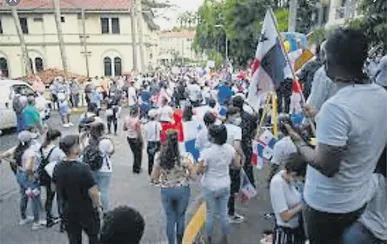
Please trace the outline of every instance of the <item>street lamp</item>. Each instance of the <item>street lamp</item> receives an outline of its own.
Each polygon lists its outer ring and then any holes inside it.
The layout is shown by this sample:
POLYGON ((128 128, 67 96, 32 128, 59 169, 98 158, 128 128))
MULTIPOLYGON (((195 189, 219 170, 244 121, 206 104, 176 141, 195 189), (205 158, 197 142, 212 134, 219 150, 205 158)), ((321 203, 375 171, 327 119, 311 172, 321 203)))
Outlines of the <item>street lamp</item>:
POLYGON ((226 30, 224 25, 215 25, 216 28, 220 28, 224 30, 226 39, 225 42, 225 52, 226 60, 228 60, 228 40, 226 30))

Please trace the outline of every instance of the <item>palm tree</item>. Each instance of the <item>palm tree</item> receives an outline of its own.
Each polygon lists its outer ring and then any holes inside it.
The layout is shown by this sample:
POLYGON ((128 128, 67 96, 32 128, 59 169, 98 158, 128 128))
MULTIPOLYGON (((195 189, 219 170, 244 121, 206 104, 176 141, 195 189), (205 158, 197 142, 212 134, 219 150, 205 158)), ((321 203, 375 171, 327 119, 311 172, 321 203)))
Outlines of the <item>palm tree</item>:
POLYGON ((67 79, 68 69, 67 57, 64 43, 62 28, 61 23, 60 0, 52 0, 53 5, 55 10, 55 19, 57 30, 58 39, 59 43, 60 50, 62 62, 63 70, 65 76, 67 79))
POLYGON ((31 75, 32 73, 30 62, 30 60, 28 56, 28 50, 25 41, 24 36, 22 31, 18 14, 16 7, 11 7, 11 11, 16 28, 20 43, 21 46, 22 56, 27 75, 31 75))

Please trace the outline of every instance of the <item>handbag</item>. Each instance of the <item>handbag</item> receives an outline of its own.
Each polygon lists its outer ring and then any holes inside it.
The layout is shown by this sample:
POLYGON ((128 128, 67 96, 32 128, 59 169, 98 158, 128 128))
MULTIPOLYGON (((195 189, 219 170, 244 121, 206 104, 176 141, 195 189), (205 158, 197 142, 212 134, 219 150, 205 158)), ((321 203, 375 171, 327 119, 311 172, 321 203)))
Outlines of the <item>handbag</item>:
POLYGON ((113 116, 114 112, 113 113, 113 109, 108 109, 105 111, 105 115, 108 117, 113 116))

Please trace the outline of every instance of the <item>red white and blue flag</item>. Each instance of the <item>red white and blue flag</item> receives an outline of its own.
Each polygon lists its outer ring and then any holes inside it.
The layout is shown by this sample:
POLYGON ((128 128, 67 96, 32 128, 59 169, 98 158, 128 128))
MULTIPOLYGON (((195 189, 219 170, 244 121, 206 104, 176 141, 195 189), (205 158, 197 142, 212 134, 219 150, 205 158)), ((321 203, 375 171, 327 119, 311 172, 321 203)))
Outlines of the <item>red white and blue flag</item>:
POLYGON ((254 109, 259 109, 259 97, 263 92, 274 91, 285 78, 284 69, 286 66, 286 60, 282 44, 277 32, 277 27, 275 17, 270 8, 266 13, 260 38, 258 43, 254 61, 251 66, 252 72, 252 77, 249 89, 249 93, 247 101, 254 109))
POLYGON ((250 199, 256 196, 257 194, 257 193, 254 187, 249 180, 248 176, 246 174, 242 168, 241 170, 240 176, 241 180, 240 187, 239 196, 242 202, 245 202, 250 199))
POLYGON ((261 135, 258 140, 254 140, 252 144, 253 151, 252 164, 258 168, 258 169, 262 169, 265 163, 269 161, 272 158, 274 146, 277 141, 277 140, 274 136, 269 130, 265 130, 261 135))

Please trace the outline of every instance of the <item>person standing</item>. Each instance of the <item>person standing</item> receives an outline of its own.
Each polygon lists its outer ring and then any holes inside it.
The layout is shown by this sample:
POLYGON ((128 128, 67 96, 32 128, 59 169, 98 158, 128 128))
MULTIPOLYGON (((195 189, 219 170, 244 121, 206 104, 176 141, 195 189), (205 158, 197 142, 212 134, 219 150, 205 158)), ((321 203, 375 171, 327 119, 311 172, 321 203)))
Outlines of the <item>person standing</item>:
MULTIPOLYGON (((46 187, 46 200, 45 204, 46 218, 46 227, 51 227, 60 220, 52 215, 52 207, 54 198, 56 193, 54 188, 52 184, 52 180, 50 175, 46 172, 45 167, 49 164, 62 162, 64 160, 65 156, 64 152, 59 148, 59 142, 61 138, 61 132, 55 129, 51 129, 47 131, 44 143, 42 145, 39 151, 40 151, 41 161, 39 165, 39 175, 40 185, 46 187)), ((58 210, 58 214, 62 215, 60 196, 59 198, 57 194, 58 210)))
POLYGON ((100 152, 100 158, 95 158, 95 160, 101 160, 101 164, 97 169, 92 168, 93 172, 93 175, 100 192, 103 211, 105 212, 109 211, 109 194, 111 182, 112 172, 113 172, 112 165, 111 157, 114 152, 114 145, 112 141, 108 138, 104 136, 105 126, 101 121, 96 120, 95 122, 91 123, 90 132, 89 145, 85 148, 84 153, 91 148, 94 147, 96 152, 100 152))
POLYGON ((137 99, 136 88, 134 87, 134 83, 132 80, 129 84, 128 91, 127 89, 128 103, 129 107, 132 107, 137 105, 137 99))
POLYGON ((39 134, 43 134, 43 128, 42 121, 40 115, 40 113, 35 106, 35 98, 33 94, 29 94, 27 100, 27 105, 24 109, 22 115, 23 113, 23 118, 25 126, 26 127, 22 129, 31 128, 35 128, 41 133, 39 134))
POLYGON ((79 100, 80 86, 78 82, 74 77, 71 81, 70 86, 70 100, 73 108, 78 108, 79 102, 79 100))
MULTIPOLYGON (((240 157, 243 166, 245 160, 245 156, 241 145, 242 137, 242 131, 240 125, 242 120, 240 116, 240 111, 237 107, 230 106, 227 111, 226 117, 227 119, 225 126, 227 130, 227 144, 232 145, 240 157)), ((235 212, 235 194, 239 193, 240 183, 240 169, 230 164, 230 168, 229 172, 231 181, 229 202, 228 203, 228 212, 230 223, 240 223, 244 221, 244 217, 241 215, 235 212)))
POLYGON ((156 120, 157 115, 157 111, 153 109, 148 112, 149 121, 144 125, 144 130, 145 134, 148 144, 147 143, 148 163, 148 174, 151 175, 153 167, 155 154, 159 151, 160 147, 160 136, 162 128, 161 123, 156 120))
POLYGON ((107 99, 107 108, 105 112, 106 117, 107 121, 108 134, 110 134, 112 130, 112 124, 113 126, 114 134, 117 135, 118 125, 118 119, 120 107, 119 108, 120 101, 120 97, 118 93, 118 89, 109 91, 107 99))
POLYGON ((16 115, 17 123, 17 133, 19 133, 24 129, 25 125, 23 114, 23 111, 27 104, 27 97, 23 94, 21 94, 21 91, 16 91, 16 92, 13 99, 13 109, 16 115))
POLYGON ((200 102, 202 97, 201 94, 201 89, 199 85, 192 79, 190 83, 190 85, 189 83, 186 89, 187 89, 188 97, 193 107, 197 107, 200 106, 200 102))
POLYGON ((102 95, 98 92, 96 87, 93 87, 91 92, 88 94, 90 103, 96 105, 98 110, 97 115, 98 117, 99 115, 99 114, 101 107, 102 95))
POLYGON ((161 198, 167 220, 166 233, 167 231, 168 244, 182 244, 182 241, 185 228, 185 216, 187 207, 189 202, 190 194, 189 178, 192 176, 193 170, 193 157, 188 153, 181 154, 179 150, 178 141, 178 136, 176 131, 170 130, 167 134, 167 140, 162 144, 160 152, 157 153, 155 157, 155 162, 151 177, 153 183, 159 183, 161 187, 161 198))
POLYGON ((203 177, 201 182, 202 186, 202 190, 206 203, 207 208, 206 217, 206 227, 207 243, 211 244, 213 239, 214 218, 216 213, 218 213, 220 217, 222 234, 222 239, 221 243, 227 243, 227 236, 229 228, 229 220, 227 210, 227 206, 230 195, 230 184, 229 167, 232 163, 236 167, 240 167, 240 160, 238 155, 233 147, 227 143, 227 128, 223 125, 212 125, 209 129, 209 134, 211 138, 211 146, 205 149, 200 153, 199 164, 197 167, 197 173, 203 173, 203 177))
POLYGON ((62 162, 56 165, 53 174, 53 181, 56 185, 57 190, 59 195, 63 196, 64 209, 63 210, 65 227, 70 244, 82 244, 82 230, 84 230, 88 236, 90 244, 99 244, 98 236, 100 228, 100 215, 102 211, 102 207, 99 195, 100 195, 97 185, 93 177, 92 172, 89 166, 80 162, 79 160, 80 150, 79 137, 76 135, 66 135, 60 142, 60 147, 66 155, 66 159, 62 162))
POLYGON ((168 101, 165 97, 162 101, 162 104, 158 111, 158 120, 162 123, 172 123, 173 119, 172 120, 174 111, 173 111, 173 107, 169 106, 168 101))
POLYGON ((195 143, 195 148, 197 148, 200 152, 204 150, 205 149, 209 148, 213 145, 212 144, 209 138, 209 127, 215 124, 216 120, 216 118, 214 114, 210 112, 206 112, 203 118, 203 119, 205 126, 202 130, 200 130, 196 140, 195 143))
POLYGON ((125 118, 125 120, 123 130, 128 132, 127 133, 127 140, 130 147, 132 151, 134 160, 132 170, 134 174, 141 174, 142 154, 143 145, 142 130, 141 123, 139 120, 139 110, 137 106, 132 106, 130 109, 130 115, 125 118))
POLYGON ((376 166, 377 162, 385 147, 387 138, 387 126, 374 127, 387 118, 387 95, 385 89, 370 82, 363 72, 363 67, 368 51, 368 44, 366 38, 360 31, 349 28, 337 28, 328 38, 326 46, 327 55, 326 72, 335 84, 341 82, 342 86, 333 97, 324 103, 316 117, 316 137, 317 145, 315 149, 311 148, 291 127, 287 126, 290 135, 300 154, 305 157, 308 163, 304 192, 306 206, 303 213, 306 221, 308 236, 311 243, 338 243, 345 229, 356 221, 364 210, 367 202, 373 172, 376 166))

